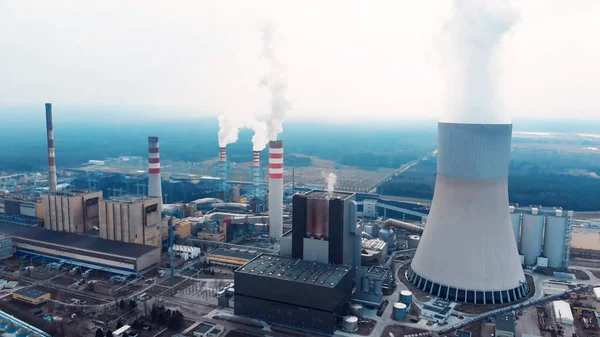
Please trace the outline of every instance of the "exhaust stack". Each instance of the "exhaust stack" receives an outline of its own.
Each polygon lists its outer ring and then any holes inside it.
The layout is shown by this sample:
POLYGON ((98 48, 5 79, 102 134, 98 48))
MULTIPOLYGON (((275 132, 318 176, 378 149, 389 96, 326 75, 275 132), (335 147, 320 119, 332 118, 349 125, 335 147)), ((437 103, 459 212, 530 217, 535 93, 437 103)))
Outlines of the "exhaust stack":
POLYGON ((252 174, 253 180, 254 194, 254 198, 258 198, 259 196, 260 182, 260 152, 258 151, 253 151, 253 157, 252 174))
POLYGON ((228 198, 226 197, 227 193, 227 164, 226 147, 220 147, 219 156, 219 177, 221 181, 221 191, 223 194, 223 198, 226 202, 228 198))
POLYGON ((160 163, 159 142, 159 138, 151 135, 148 139, 148 196, 152 197, 156 197, 160 198, 160 203, 161 211, 162 213, 162 197, 161 174, 160 163))
POLYGON ((283 218, 283 165, 283 141, 269 141, 269 196, 268 201, 270 229, 270 238, 278 241, 282 234, 283 218))
POLYGON ((54 139, 53 128, 52 107, 51 103, 45 103, 46 119, 47 134, 48 156, 49 182, 49 192, 56 192, 57 188, 57 178, 55 158, 55 152, 54 139))

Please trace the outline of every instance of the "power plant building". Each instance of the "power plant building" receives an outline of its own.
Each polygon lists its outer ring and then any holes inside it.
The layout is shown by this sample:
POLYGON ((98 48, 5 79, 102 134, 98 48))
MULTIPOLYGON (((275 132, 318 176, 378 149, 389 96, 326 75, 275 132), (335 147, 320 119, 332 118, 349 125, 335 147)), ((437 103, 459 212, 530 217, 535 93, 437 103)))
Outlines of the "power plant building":
POLYGON ((294 195, 293 200, 293 212, 291 237, 287 235, 281 238, 280 244, 282 252, 291 252, 291 257, 322 263, 342 264, 356 266, 361 264, 361 241, 362 229, 357 225, 355 195, 351 193, 340 192, 336 191, 331 193, 318 190, 314 190, 302 195, 294 195))
POLYGON ((36 197, 31 197, 12 195, 6 195, 0 196, 0 219, 24 224, 37 225, 44 221, 44 210, 42 198, 36 197))
POLYGON ((61 261, 88 268, 126 275, 143 273, 157 266, 160 262, 160 248, 146 245, 108 241, 97 237, 70 233, 61 233, 44 229, 37 227, 17 225, 11 223, 0 221, 0 232, 4 233, 12 238, 12 244, 17 254, 42 258, 48 261, 61 261))
POLYGON ((99 225, 99 204, 102 199, 102 192, 92 192, 78 190, 66 191, 50 192, 43 195, 44 228, 54 231, 74 233, 83 233, 93 229, 99 225))
POLYGON ((332 334, 337 329, 337 317, 343 316, 347 309, 345 303, 352 290, 353 275, 351 266, 316 263, 278 255, 262 254, 248 263, 235 271, 235 314, 307 330, 332 334))
POLYGON ((434 195, 426 225, 408 274, 410 282, 421 290, 445 299, 460 302, 489 304, 513 302, 525 297, 530 292, 522 269, 509 210, 508 197, 508 170, 511 142, 512 124, 468 124, 439 122, 438 129, 437 174, 434 195))
POLYGON ((161 215, 160 210, 161 202, 159 198, 136 197, 127 196, 125 197, 114 197, 110 199, 102 201, 100 205, 100 237, 107 240, 156 246, 162 245, 161 224, 161 215))

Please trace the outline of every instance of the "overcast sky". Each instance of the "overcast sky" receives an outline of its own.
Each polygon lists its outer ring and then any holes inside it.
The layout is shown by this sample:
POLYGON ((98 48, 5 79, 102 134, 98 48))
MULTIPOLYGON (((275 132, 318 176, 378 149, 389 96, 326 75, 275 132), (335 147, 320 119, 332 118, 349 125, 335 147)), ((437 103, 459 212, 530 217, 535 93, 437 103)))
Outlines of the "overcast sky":
MULTIPOLYGON (((49 100, 58 106, 109 106, 134 107, 129 113, 141 116, 161 111, 170 118, 194 115, 243 114, 262 114, 269 106, 269 92, 258 85, 268 66, 261 56, 261 41, 258 27, 261 20, 272 20, 276 28, 276 54, 286 68, 288 80, 287 98, 291 105, 290 119, 318 118, 356 120, 373 120, 437 118, 444 112, 448 101, 448 83, 442 76, 439 37, 451 13, 452 2, 436 0, 416 1, 282 1, 141 1, 107 0, 101 1, 61 0, 44 1, 0 0, 0 106, 39 105, 49 100)), ((498 90, 505 112, 513 117, 569 117, 583 119, 600 119, 600 0, 523 0, 512 2, 520 18, 503 40, 499 56, 498 90)))

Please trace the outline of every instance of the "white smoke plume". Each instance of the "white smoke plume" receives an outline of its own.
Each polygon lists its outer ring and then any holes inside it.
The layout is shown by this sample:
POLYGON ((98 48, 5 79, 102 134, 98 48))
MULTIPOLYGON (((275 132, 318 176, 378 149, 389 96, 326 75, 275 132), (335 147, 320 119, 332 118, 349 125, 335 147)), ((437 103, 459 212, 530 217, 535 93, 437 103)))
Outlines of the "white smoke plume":
POLYGON ((238 116, 224 115, 220 115, 218 118, 219 126, 218 139, 220 147, 224 147, 229 144, 234 143, 238 140, 238 134, 240 129, 245 126, 246 123, 238 116))
POLYGON ((277 136, 283 130, 282 123, 291 107, 285 96, 287 89, 287 79, 284 66, 279 61, 276 55, 273 43, 274 37, 274 25, 270 22, 263 22, 260 27, 261 31, 261 39, 263 44, 262 55, 269 63, 269 72, 260 80, 260 86, 264 86, 269 90, 271 95, 270 110, 263 121, 254 121, 250 127, 254 130, 253 145, 255 151, 262 151, 270 140, 277 140, 277 136))
POLYGON ((331 172, 326 175, 325 174, 326 186, 326 190, 328 194, 328 196, 330 199, 333 195, 334 190, 337 183, 337 175, 336 175, 332 172, 331 172))
POLYGON ((441 44, 444 69, 446 73, 452 102, 446 116, 442 117, 442 121, 447 122, 500 124, 510 123, 509 117, 500 110, 495 88, 497 73, 496 54, 502 38, 510 29, 517 20, 517 15, 510 7, 507 0, 454 0, 453 15, 446 24, 441 44))

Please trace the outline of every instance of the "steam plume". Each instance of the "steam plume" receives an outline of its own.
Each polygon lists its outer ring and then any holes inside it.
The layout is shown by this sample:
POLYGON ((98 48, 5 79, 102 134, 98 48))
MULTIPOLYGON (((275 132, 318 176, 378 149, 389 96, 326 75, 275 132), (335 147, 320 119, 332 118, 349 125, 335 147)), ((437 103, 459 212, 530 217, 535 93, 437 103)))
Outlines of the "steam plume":
POLYGON ((326 184, 326 190, 330 199, 333 195, 334 190, 336 183, 337 185, 337 175, 335 175, 332 171, 325 176, 326 184))
POLYGON ((281 64, 276 56, 273 44, 274 30, 274 25, 270 22, 266 22, 261 25, 261 38, 263 45, 262 54, 261 56, 268 60, 270 68, 268 73, 261 79, 260 86, 264 86, 269 90, 271 95, 270 110, 264 121, 254 121, 251 127, 255 133, 253 139, 253 146, 255 151, 262 151, 270 140, 277 140, 277 135, 283 130, 282 124, 287 112, 291 107, 285 96, 287 89, 287 78, 285 72, 285 67, 281 64))
POLYGON ((245 123, 242 119, 236 116, 226 115, 220 115, 218 118, 219 123, 219 127, 218 138, 220 147, 224 147, 229 144, 234 143, 238 140, 238 135, 240 128, 244 127, 245 123))
POLYGON ((495 98, 496 62, 496 52, 503 36, 513 25, 516 21, 517 15, 505 1, 475 0, 455 0, 452 17, 445 26, 445 39, 442 44, 444 60, 449 62, 446 67, 447 73, 448 86, 451 90, 452 104, 446 116, 441 120, 447 122, 503 124, 511 121, 497 106, 499 105, 495 98))

